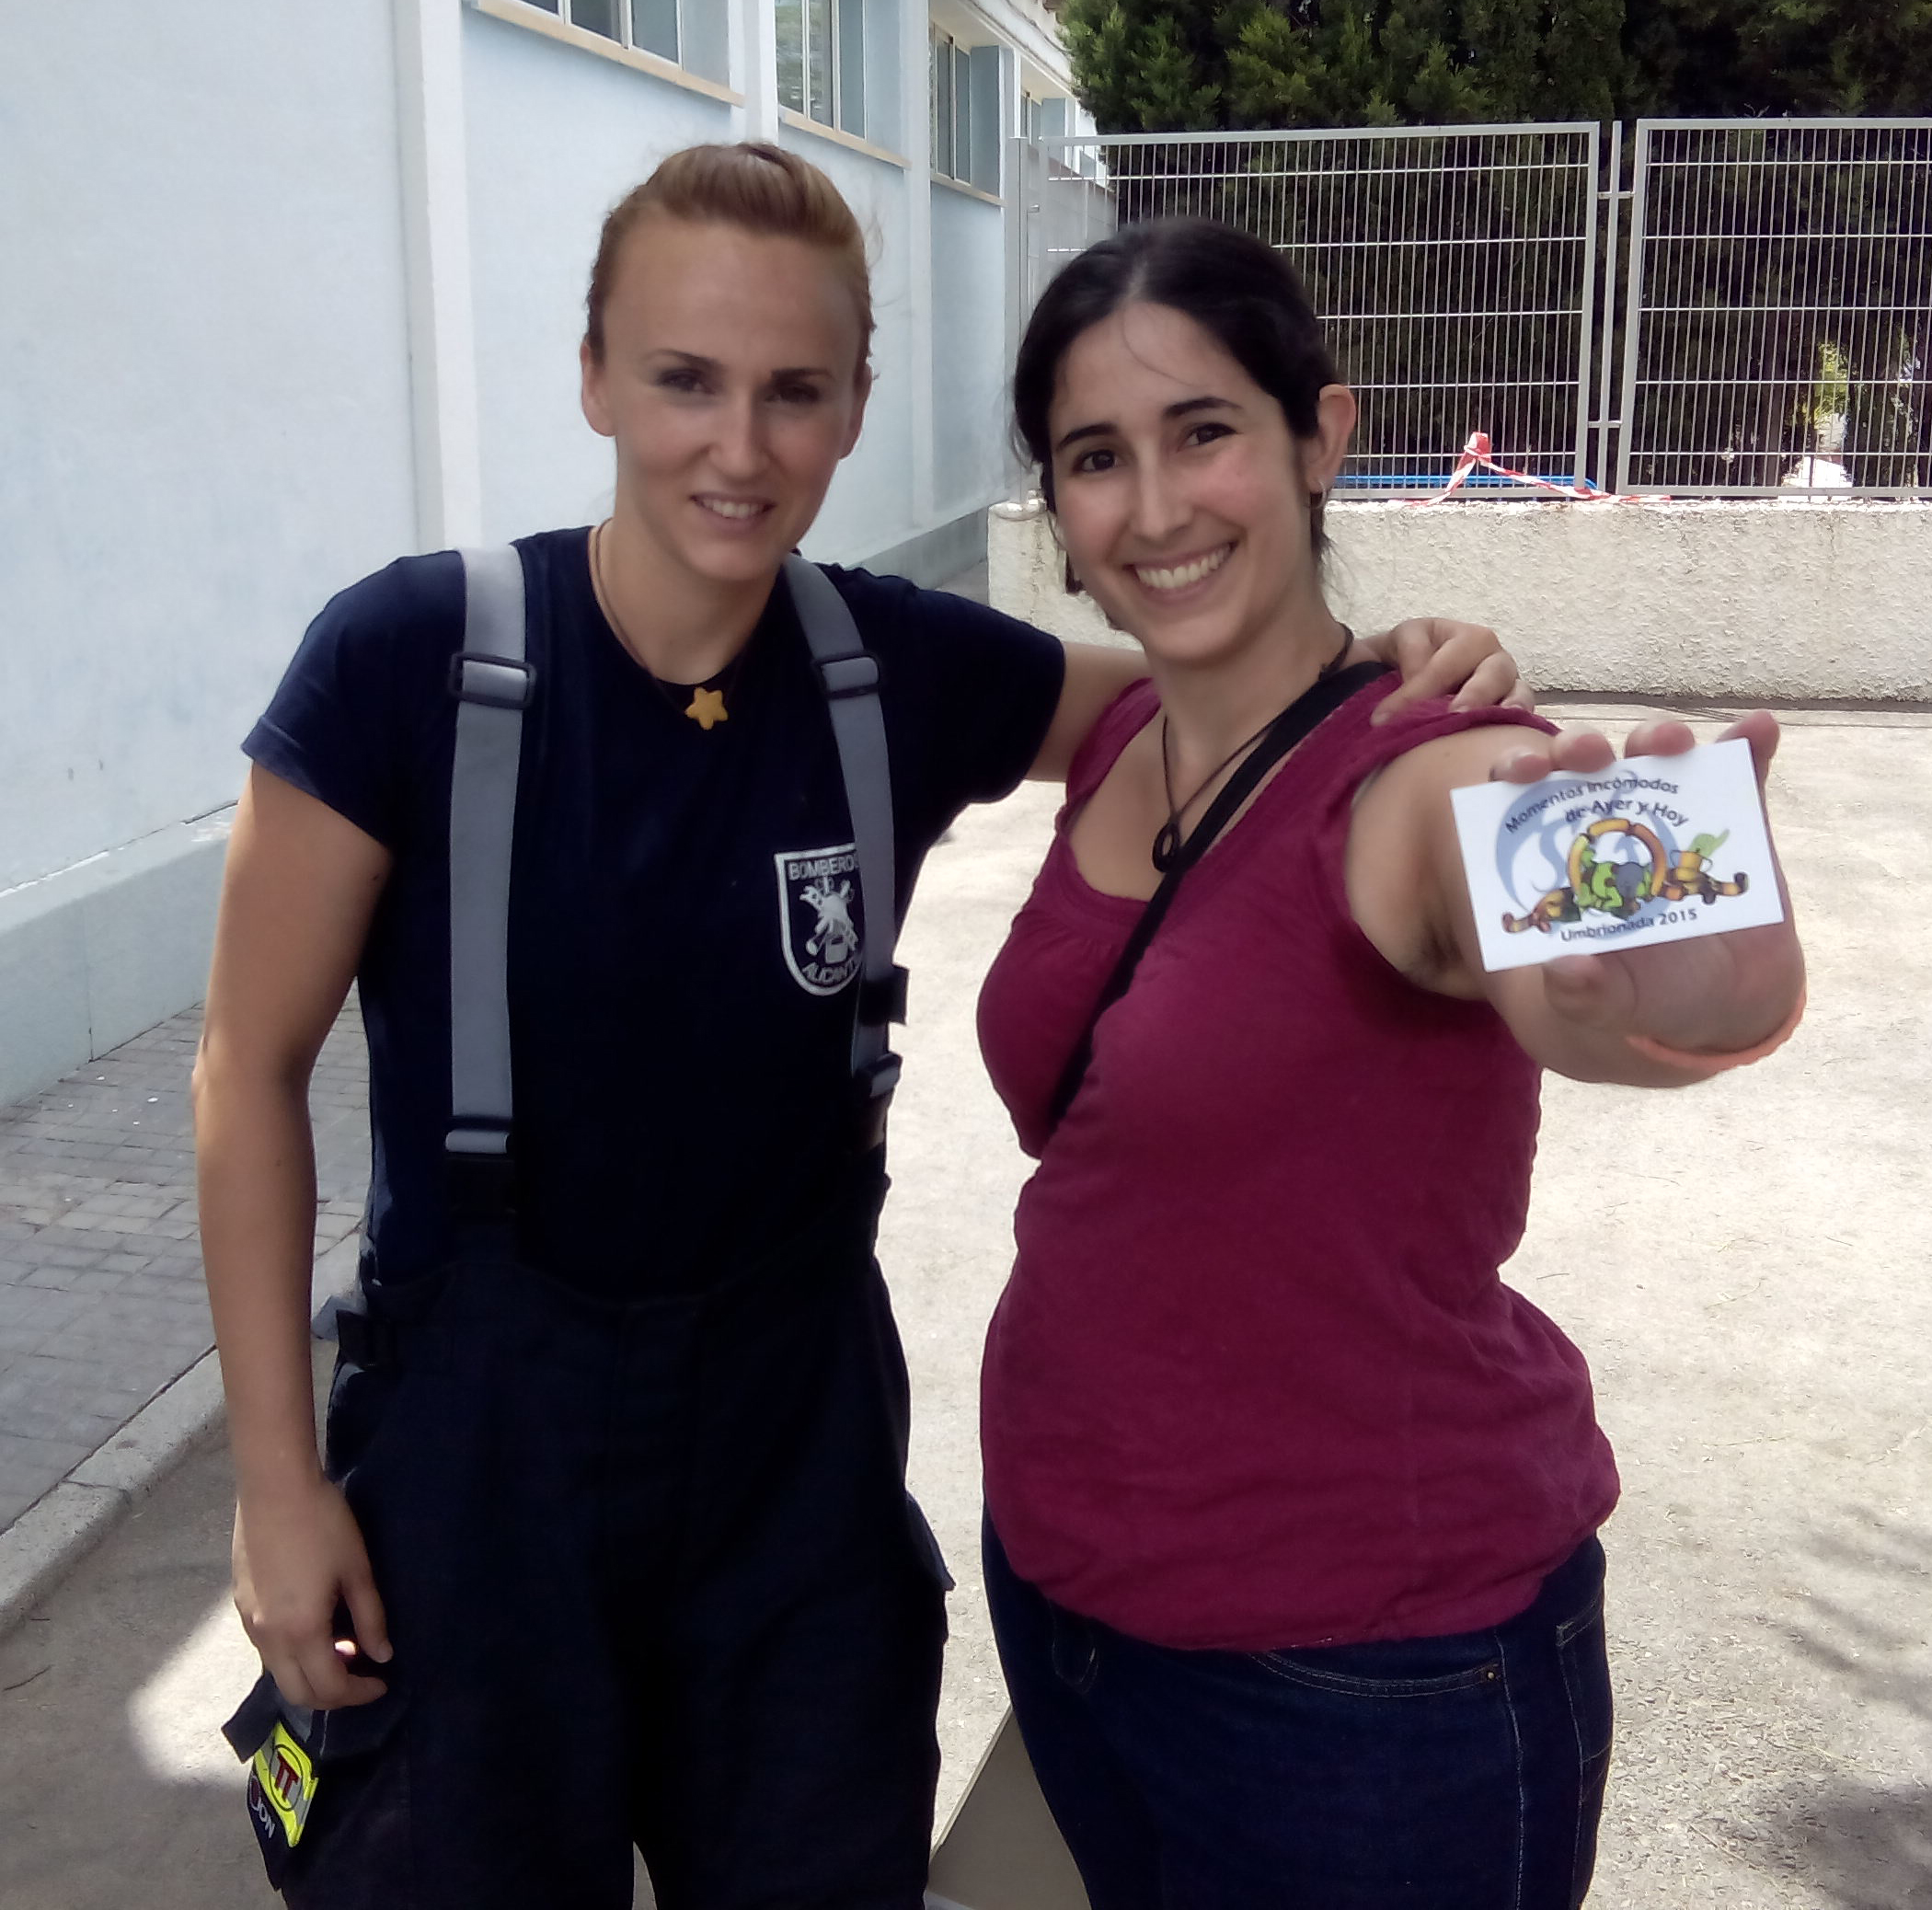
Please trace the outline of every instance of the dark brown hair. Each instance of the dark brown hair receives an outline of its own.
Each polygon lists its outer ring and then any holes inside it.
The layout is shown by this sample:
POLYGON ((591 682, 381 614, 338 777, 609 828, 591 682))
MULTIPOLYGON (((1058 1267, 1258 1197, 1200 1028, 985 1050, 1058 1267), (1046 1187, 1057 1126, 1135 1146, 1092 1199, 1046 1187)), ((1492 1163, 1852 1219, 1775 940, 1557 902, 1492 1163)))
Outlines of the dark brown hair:
POLYGON ((604 315, 624 242, 641 219, 653 210, 694 223, 722 223, 754 234, 799 239, 833 254, 854 298, 860 327, 859 369, 867 365, 874 324, 865 239, 852 212, 827 175, 803 159, 765 141, 693 146, 672 155, 613 209, 604 221, 587 296, 586 340, 593 362, 602 364, 604 349, 604 315))
MULTIPOLYGON (((1041 489, 1050 511, 1054 503, 1049 412, 1064 357, 1079 336, 1125 305, 1137 302, 1167 305, 1195 320, 1281 407, 1290 430, 1299 439, 1317 435, 1320 391, 1341 378, 1298 277, 1287 261, 1261 240, 1231 226, 1202 219, 1167 219, 1132 226, 1078 254, 1051 282, 1035 307, 1018 353, 1013 385, 1015 435, 1019 448, 1040 467, 1041 489)), ((1316 554, 1327 548, 1318 495, 1312 507, 1311 528, 1316 554)))

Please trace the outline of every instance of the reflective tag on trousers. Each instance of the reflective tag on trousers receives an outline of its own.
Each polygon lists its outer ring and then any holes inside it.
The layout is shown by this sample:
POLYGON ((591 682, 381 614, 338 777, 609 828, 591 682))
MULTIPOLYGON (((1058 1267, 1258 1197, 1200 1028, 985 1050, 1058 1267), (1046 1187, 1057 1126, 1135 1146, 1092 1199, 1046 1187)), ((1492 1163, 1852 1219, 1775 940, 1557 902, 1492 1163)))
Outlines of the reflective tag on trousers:
POLYGON ((262 1851, 271 1886, 279 1887, 289 1858, 301 1838, 316 1792, 316 1773, 313 1758, 279 1719, 266 1742, 256 1751, 250 1763, 247 1794, 250 1819, 262 1851))

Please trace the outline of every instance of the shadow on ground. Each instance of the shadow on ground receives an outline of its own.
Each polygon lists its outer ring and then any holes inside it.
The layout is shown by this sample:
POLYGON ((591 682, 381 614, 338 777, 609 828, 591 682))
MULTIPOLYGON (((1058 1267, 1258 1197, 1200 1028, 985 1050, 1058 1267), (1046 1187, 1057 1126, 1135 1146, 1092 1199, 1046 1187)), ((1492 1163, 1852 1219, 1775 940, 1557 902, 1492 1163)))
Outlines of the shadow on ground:
POLYGON ((131 1900, 163 1910, 259 1910, 271 1900, 243 1810, 238 1766, 214 1781, 178 1781, 152 1768, 137 1741, 130 1701, 159 1677, 206 1622, 225 1592, 230 1475, 225 1449, 216 1445, 196 1454, 35 1614, 0 1642, 0 1901, 11 1910, 125 1910, 131 1900))
MULTIPOLYGON (((1887 1736, 1932 1734, 1932 1650, 1921 1630, 1893 1618, 1923 1611, 1922 1583, 1932 1571, 1932 1532, 1903 1518, 1852 1507, 1808 1544, 1814 1582, 1834 1589, 1811 1594, 1788 1633, 1792 1649, 1809 1673, 1834 1686, 1872 1732, 1878 1763, 1887 1736)), ((1800 1877, 1843 1910, 1932 1910, 1932 1786, 1860 1780, 1847 1774, 1786 1787, 1768 1800, 1762 1821, 1748 1829, 1731 1827, 1757 1862, 1800 1877)))

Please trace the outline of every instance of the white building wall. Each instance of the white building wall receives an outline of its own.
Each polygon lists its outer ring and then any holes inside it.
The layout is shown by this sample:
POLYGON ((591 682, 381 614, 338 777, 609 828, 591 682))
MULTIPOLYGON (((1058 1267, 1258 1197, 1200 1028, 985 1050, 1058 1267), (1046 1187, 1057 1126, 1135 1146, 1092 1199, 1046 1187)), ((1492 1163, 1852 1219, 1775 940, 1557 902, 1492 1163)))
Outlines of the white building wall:
POLYGON ((1012 464, 1005 449, 1006 395, 1011 371, 1006 360, 1006 230, 1002 207, 960 187, 936 181, 931 184, 934 285, 933 361, 936 494, 942 512, 962 512, 982 506, 1006 489, 1012 464))
POLYGON ((504 540, 546 527, 589 523, 607 512, 612 490, 612 451, 581 415, 578 348, 583 333, 584 300, 603 219, 611 207, 673 150, 734 136, 729 104, 479 13, 466 12, 463 53, 469 178, 468 190, 485 537, 504 540))
POLYGON ((411 545, 414 512, 391 19, 387 0, 333 0, 328 8, 236 7, 211 0, 179 0, 166 7, 118 8, 111 33, 79 29, 69 8, 15 6, 0 29, 0 113, 7 188, 0 193, 0 891, 34 880, 233 800, 244 765, 236 746, 307 621, 329 591, 411 545))

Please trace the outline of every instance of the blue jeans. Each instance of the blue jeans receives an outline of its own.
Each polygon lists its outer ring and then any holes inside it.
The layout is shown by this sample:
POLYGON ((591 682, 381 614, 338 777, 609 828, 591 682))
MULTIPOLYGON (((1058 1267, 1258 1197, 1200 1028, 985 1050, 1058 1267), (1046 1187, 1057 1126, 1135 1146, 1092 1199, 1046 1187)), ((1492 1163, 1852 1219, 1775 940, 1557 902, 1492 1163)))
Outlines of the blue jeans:
POLYGON ((1271 1652, 1178 1650, 1146 1643, 1057 1606, 1013 1572, 989 1521, 984 1535, 987 1594, 1016 1716, 1046 1798, 1098 1910, 1574 1910, 1588 1891, 1611 1740, 1611 1704, 1602 1612, 1604 1557, 1593 1537, 1549 1575, 1528 1610, 1490 1629, 1442 1637, 1271 1652))

